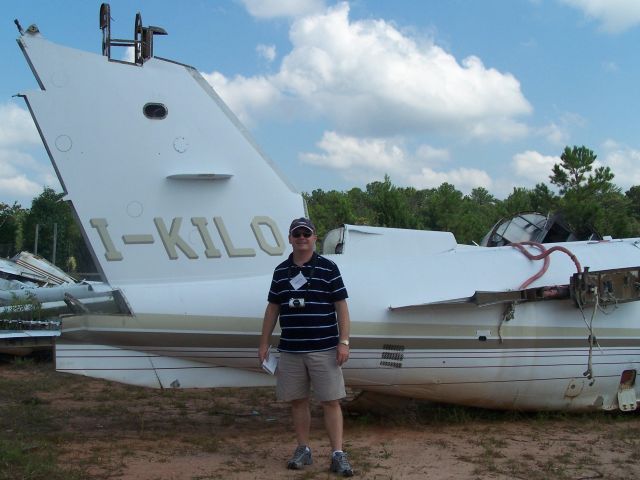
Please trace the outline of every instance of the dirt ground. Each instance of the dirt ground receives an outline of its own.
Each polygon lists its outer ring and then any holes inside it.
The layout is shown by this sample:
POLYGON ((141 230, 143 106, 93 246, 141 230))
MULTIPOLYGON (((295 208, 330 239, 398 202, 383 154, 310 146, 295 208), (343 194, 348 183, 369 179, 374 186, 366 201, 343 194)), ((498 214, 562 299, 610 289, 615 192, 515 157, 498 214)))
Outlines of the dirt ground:
MULTIPOLYGON (((0 479, 75 478, 159 480, 206 479, 330 479, 336 476, 328 472, 330 450, 323 427, 320 407, 314 405, 312 427, 313 464, 302 471, 288 471, 284 466, 295 445, 287 406, 275 402, 273 389, 151 390, 55 372, 50 363, 0 362, 0 447, 18 446, 14 456, 0 454, 0 479)), ((375 413, 371 407, 345 404, 345 445, 359 478, 380 480, 397 479, 628 479, 640 476, 640 415, 603 413, 580 415, 497 412, 386 399, 386 413, 375 413)))

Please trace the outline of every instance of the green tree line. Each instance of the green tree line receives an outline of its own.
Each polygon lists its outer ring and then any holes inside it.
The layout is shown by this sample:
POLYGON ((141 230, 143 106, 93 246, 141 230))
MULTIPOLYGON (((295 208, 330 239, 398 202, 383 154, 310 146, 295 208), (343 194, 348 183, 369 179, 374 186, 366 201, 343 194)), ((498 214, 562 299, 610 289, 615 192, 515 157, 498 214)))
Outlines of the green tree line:
POLYGON ((0 201, 0 256, 8 257, 25 250, 39 255, 50 261, 54 261, 54 242, 55 244, 55 264, 67 272, 83 274, 94 273, 96 269, 69 204, 62 200, 64 193, 57 193, 49 187, 45 187, 42 193, 33 199, 30 209, 26 209, 15 203, 10 206, 0 201), (36 249, 36 234, 37 236, 37 252, 36 249))
MULTIPOLYGON (((319 189, 303 194, 311 217, 321 238, 330 230, 344 224, 348 224, 446 231, 453 232, 459 243, 479 243, 492 226, 501 219, 522 211, 534 211, 545 214, 562 211, 566 223, 579 235, 592 231, 618 238, 640 236, 640 186, 634 186, 624 193, 613 182, 614 176, 608 167, 598 167, 594 165, 597 156, 589 148, 576 146, 565 148, 549 176, 549 184, 541 183, 532 188, 515 187, 505 199, 497 199, 486 188, 478 187, 465 195, 452 184, 444 183, 436 188, 418 190, 412 187, 400 187, 393 185, 390 177, 367 184, 365 189, 355 188, 345 191, 326 191, 319 189)), ((51 261, 53 257, 53 228, 57 223, 56 264, 68 272, 90 273, 96 270, 69 205, 62 200, 63 194, 46 187, 33 201, 30 209, 0 203, 0 256, 9 257, 22 250, 34 251, 36 226, 38 225, 38 254, 51 261)))
POLYGON ((321 238, 330 230, 344 223, 389 227, 447 231, 453 232, 459 243, 479 243, 492 226, 501 219, 523 211, 534 211, 544 214, 562 212, 567 223, 579 237, 591 231, 619 238, 640 236, 640 186, 633 186, 625 193, 613 183, 614 176, 609 167, 595 167, 596 154, 585 146, 565 148, 549 175, 549 183, 540 183, 532 188, 517 187, 503 200, 498 199, 483 187, 475 188, 466 196, 453 185, 445 182, 436 188, 418 190, 412 187, 396 187, 387 175, 382 181, 371 182, 364 190, 356 188, 346 191, 324 191, 320 189, 304 194, 310 215, 321 238), (558 193, 553 192, 551 185, 556 187, 558 193))

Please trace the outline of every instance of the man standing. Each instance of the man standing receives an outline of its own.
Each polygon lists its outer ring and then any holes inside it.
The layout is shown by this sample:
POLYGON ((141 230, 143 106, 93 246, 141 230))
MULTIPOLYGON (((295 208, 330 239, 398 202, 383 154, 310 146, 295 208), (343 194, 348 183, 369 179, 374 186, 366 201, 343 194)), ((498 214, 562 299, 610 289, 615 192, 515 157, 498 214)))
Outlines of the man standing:
POLYGON ((311 388, 322 405, 325 425, 333 451, 330 470, 345 476, 353 476, 353 471, 346 454, 342 449, 343 437, 343 421, 340 399, 346 396, 341 366, 349 359, 349 337, 350 319, 346 300, 348 296, 337 265, 314 251, 317 238, 315 228, 309 219, 299 218, 291 222, 288 239, 293 249, 292 254, 275 269, 268 297, 268 304, 265 312, 259 348, 259 356, 261 363, 267 358, 271 335, 279 318, 281 330, 281 335, 278 349, 281 353, 277 371, 277 383, 276 392, 278 400, 290 402, 298 446, 287 465, 288 469, 299 469, 312 463, 312 455, 309 446, 310 415, 309 400, 311 388))

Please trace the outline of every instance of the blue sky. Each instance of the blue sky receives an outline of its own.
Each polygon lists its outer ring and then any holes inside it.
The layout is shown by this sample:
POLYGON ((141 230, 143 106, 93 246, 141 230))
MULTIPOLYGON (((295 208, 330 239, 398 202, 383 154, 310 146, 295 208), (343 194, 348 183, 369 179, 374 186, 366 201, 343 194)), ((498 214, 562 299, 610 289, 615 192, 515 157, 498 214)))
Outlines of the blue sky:
MULTIPOLYGON (((300 191, 359 188, 388 174, 395 185, 431 188, 447 181, 466 193, 475 187, 484 187, 501 199, 516 186, 531 187, 546 180, 565 145, 584 145, 594 150, 601 165, 610 165, 622 190, 640 183, 640 86, 640 0, 452 0, 448 1, 378 0, 335 2, 319 0, 115 1, 111 3, 113 37, 132 38, 135 13, 140 10, 144 24, 164 27, 170 35, 156 38, 154 54, 192 65, 203 74, 300 191)), ((86 0, 43 1, 4 0, 0 36, 0 202, 28 205, 45 185, 61 190, 22 100, 12 96, 38 87, 14 39, 19 35, 12 19, 17 18, 24 28, 35 22, 46 39, 98 54, 102 35, 97 24, 100 3, 86 0)), ((114 55, 125 59, 130 52, 123 50, 114 55)))

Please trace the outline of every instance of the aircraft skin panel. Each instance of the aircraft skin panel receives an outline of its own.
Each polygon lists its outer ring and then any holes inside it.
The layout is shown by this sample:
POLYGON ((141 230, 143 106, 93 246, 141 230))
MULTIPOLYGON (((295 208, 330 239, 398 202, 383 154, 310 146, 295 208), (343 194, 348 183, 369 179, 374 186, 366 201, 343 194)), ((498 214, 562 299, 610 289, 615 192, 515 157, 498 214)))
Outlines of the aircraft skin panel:
MULTIPOLYGON (((531 262, 514 249, 507 247, 497 247, 460 252, 456 251, 420 257, 375 257, 375 261, 363 261, 350 253, 329 256, 340 268, 351 298, 366 300, 355 305, 354 323, 363 320, 395 323, 400 313, 389 311, 389 307, 418 305, 470 297, 477 291, 516 291, 524 281, 538 271, 542 262, 531 262), (378 278, 381 270, 385 272, 384 277, 378 278)), ((207 315, 213 310, 220 313, 233 312, 239 316, 262 317, 274 265, 269 265, 267 270, 261 275, 247 277, 192 281, 123 285, 121 289, 134 312, 141 315, 162 312, 183 315, 207 315), (173 293, 169 296, 164 294, 169 289, 173 293)), ((640 265, 640 251, 629 241, 612 243, 607 250, 602 244, 577 243, 570 247, 574 254, 593 270, 605 268, 618 268, 626 262, 640 265)), ((543 277, 532 284, 531 288, 548 285, 566 285, 575 271, 575 265, 557 252, 551 260, 549 270, 543 277)), ((564 310, 570 317, 582 318, 579 310, 571 304, 564 310)), ((429 312, 422 312, 416 318, 420 321, 429 312)))
POLYGON ((167 281, 249 275, 269 270, 282 259, 286 246, 286 233, 291 219, 305 215, 302 195, 293 191, 238 127, 237 121, 229 116, 184 66, 152 58, 142 66, 110 61, 105 57, 59 46, 33 35, 25 35, 19 40, 44 87, 43 91, 29 92, 25 95, 41 131, 42 136, 84 230, 95 252, 108 281, 117 284, 167 281), (207 174, 231 174, 230 178, 213 182, 167 179, 174 174, 207 174), (144 106, 150 103, 164 105, 168 111, 165 119, 151 119, 144 116, 144 106))
MULTIPOLYGON (((588 324, 593 310, 584 310, 584 315, 567 300, 524 303, 515 307, 513 319, 501 322, 504 309, 502 305, 483 307, 467 304, 455 307, 435 306, 414 311, 394 312, 385 309, 384 315, 365 317, 356 307, 352 324, 352 336, 364 345, 371 346, 386 339, 388 344, 399 341, 412 348, 419 348, 421 344, 430 339, 437 339, 441 342, 458 339, 467 339, 479 343, 499 342, 502 336, 502 343, 517 342, 544 343, 549 339, 564 339, 568 341, 585 341, 589 334, 588 324)), ((154 312, 132 316, 102 315, 64 317, 62 325, 64 335, 93 331, 114 332, 144 332, 148 335, 154 332, 162 333, 202 335, 229 335, 250 338, 250 342, 257 341, 261 329, 262 312, 256 315, 243 315, 238 311, 227 310, 227 315, 217 314, 225 310, 212 303, 210 313, 202 315, 191 315, 154 312)), ((600 342, 616 340, 635 344, 640 337, 640 328, 636 320, 640 314, 638 302, 632 302, 597 312, 593 322, 593 328, 600 342)), ((227 304, 234 302, 232 296, 227 304)), ((261 304, 263 311, 266 301, 261 304)))
MULTIPOLYGON (((560 325, 549 314, 559 307, 544 302, 517 306, 515 318, 504 327, 502 344, 497 335, 497 307, 484 308, 466 305, 462 309, 468 314, 454 313, 446 307, 432 307, 439 314, 429 322, 421 315, 402 314, 409 319, 421 317, 422 323, 403 321, 393 325, 353 322, 351 359, 343 370, 347 384, 353 388, 468 405, 481 405, 492 408, 545 409, 592 409, 613 408, 621 371, 628 369, 637 369, 640 358, 640 329, 631 320, 620 324, 607 316, 593 322, 598 341, 591 354, 593 385, 584 375, 589 363, 588 330, 582 318, 560 325), (565 393, 570 385, 581 388, 580 394, 567 397, 565 393), (477 311, 486 311, 484 321, 473 320, 477 311), (531 325, 532 319, 540 319, 536 325, 531 325), (448 319, 455 320, 455 324, 447 324, 448 319)), ((99 319, 88 317, 85 330, 67 320, 63 340, 106 342, 150 357, 175 358, 192 363, 194 371, 209 365, 258 372, 255 349, 259 336, 260 318, 185 318, 181 325, 166 317, 150 316, 146 319, 138 317, 118 319, 104 316, 99 319)), ((620 305, 611 315, 624 314, 624 318, 638 317, 628 311, 638 312, 636 303, 620 305)), ((577 312, 568 301, 563 301, 567 310, 577 312)), ((176 374, 175 378, 182 385, 189 384, 176 374)), ((219 379, 219 386, 232 386, 219 379)), ((85 362, 81 354, 76 361, 85 362)))
POLYGON ((151 388, 185 388, 252 387, 271 386, 275 385, 275 377, 245 370, 207 365, 181 358, 167 357, 95 344, 78 346, 73 344, 59 343, 56 347, 56 371, 77 374, 151 388))
MULTIPOLYGON (((388 366, 395 361, 383 351, 363 351, 356 349, 344 370, 346 384, 352 388, 465 405, 480 405, 490 408, 512 408, 524 410, 547 409, 552 410, 567 409, 588 410, 615 408, 615 398, 621 370, 638 368, 638 349, 610 349, 593 356, 594 383, 583 375, 587 363, 588 349, 570 349, 509 350, 505 356, 505 350, 435 350, 408 352, 402 360, 402 366, 388 366)), ((174 349, 165 351, 138 351, 109 347, 63 344, 58 345, 57 370, 69 373, 78 373, 143 386, 168 388, 272 386, 275 378, 259 370, 255 356, 255 349, 215 349, 195 351, 174 349), (220 363, 238 367, 219 367, 220 363), (208 362, 200 361, 205 354, 208 362)))
MULTIPOLYGON (((287 237, 290 220, 305 215, 304 202, 211 87, 192 67, 152 57, 139 66, 56 45, 37 34, 23 33, 18 41, 42 89, 24 94, 51 160, 108 284, 121 293, 132 315, 79 315, 64 317, 56 362, 59 370, 161 388, 273 385, 273 377, 262 372, 257 364, 257 346, 273 268, 290 253, 287 237)), ((478 292, 513 292, 542 268, 543 261, 531 261, 513 247, 490 248, 458 245, 452 233, 344 225, 340 254, 324 253, 339 266, 350 295, 352 355, 344 370, 347 383, 354 388, 439 401, 495 408, 536 409, 616 409, 622 371, 636 370, 640 361, 640 302, 580 309, 569 299, 478 306, 464 302, 478 292)), ((640 239, 562 243, 590 271, 640 266, 640 239)), ((547 272, 529 288, 566 285, 578 268, 567 254, 553 252, 547 272)))
MULTIPOLYGON (((531 261, 513 247, 480 247, 472 249, 456 248, 430 255, 392 254, 402 252, 404 243, 389 235, 386 247, 368 249, 366 241, 359 242, 357 254, 347 238, 344 254, 327 256, 338 264, 346 284, 352 297, 364 296, 368 302, 386 302, 385 307, 396 307, 437 302, 470 297, 477 291, 505 291, 518 290, 521 284, 540 270, 543 265, 543 261, 531 261), (360 279, 374 279, 365 282, 360 279)), ((578 259, 582 266, 594 270, 620 268, 632 265, 640 265, 640 252, 638 238, 605 242, 575 242, 564 244, 578 259)), ((576 272, 576 267, 568 256, 558 251, 550 255, 550 269, 540 278, 529 287, 567 285, 571 276, 576 272)), ((417 242, 429 236, 416 235, 417 242)), ((557 244, 546 244, 547 248, 551 248, 557 244)))

